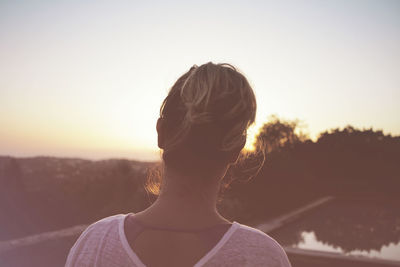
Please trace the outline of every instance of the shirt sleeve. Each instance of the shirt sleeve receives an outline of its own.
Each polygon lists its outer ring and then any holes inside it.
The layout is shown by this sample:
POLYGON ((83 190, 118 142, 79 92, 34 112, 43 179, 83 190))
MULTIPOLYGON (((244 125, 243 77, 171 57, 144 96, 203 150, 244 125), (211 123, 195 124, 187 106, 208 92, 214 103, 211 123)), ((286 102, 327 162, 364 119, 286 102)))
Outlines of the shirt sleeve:
POLYGON ((79 237, 70 250, 66 262, 65 267, 88 266, 93 266, 93 256, 91 256, 95 253, 96 247, 95 241, 96 237, 95 225, 93 224, 86 228, 85 230, 79 237))
POLYGON ((291 264, 286 253, 282 247, 281 247, 278 243, 280 252, 279 255, 280 255, 277 262, 277 267, 291 267, 291 264))
POLYGON ((280 267, 291 267, 291 264, 285 251, 281 245, 274 239, 270 236, 258 229, 247 227, 246 228, 247 231, 244 231, 239 244, 247 244, 248 250, 242 249, 243 252, 247 253, 248 257, 250 260, 249 266, 257 266, 280 267))
POLYGON ((84 267, 88 266, 107 267, 111 267, 132 266, 132 262, 121 245, 121 241, 119 235, 119 231, 120 221, 125 217, 120 214, 119 215, 115 215, 104 218, 90 225, 79 237, 69 252, 65 266, 68 267, 84 267))

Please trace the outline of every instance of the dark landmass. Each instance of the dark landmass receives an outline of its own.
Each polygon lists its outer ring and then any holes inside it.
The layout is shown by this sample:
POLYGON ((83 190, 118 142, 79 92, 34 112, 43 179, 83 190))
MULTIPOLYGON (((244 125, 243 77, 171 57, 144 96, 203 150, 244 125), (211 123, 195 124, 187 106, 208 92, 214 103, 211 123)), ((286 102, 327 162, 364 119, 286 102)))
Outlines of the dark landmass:
MULTIPOLYGON (((224 181, 229 187, 222 191, 222 197, 218 204, 221 214, 229 219, 244 223, 260 221, 276 216, 301 206, 318 198, 329 195, 365 196, 378 194, 398 198, 400 189, 400 136, 395 137, 370 129, 359 130, 349 126, 343 129, 335 129, 322 133, 316 142, 311 141, 307 136, 297 131, 298 125, 297 121, 283 121, 273 116, 270 121, 263 126, 257 138, 255 151, 242 153, 239 163, 230 169, 224 181)), ((140 211, 148 207, 157 197, 144 190, 148 170, 157 167, 157 162, 143 162, 120 159, 93 161, 81 159, 47 157, 19 158, 0 156, 0 240, 8 240, 33 234, 60 229, 80 224, 87 224, 114 214, 140 211)))

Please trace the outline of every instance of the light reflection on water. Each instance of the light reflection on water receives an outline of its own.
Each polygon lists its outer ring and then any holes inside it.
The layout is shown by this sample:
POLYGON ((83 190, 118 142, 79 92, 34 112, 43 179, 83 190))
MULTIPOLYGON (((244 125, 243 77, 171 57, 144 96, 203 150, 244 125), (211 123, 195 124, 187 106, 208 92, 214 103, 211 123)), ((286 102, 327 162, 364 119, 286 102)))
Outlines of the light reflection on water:
POLYGON ((316 209, 288 224, 276 230, 269 234, 277 240, 281 245, 300 249, 339 253, 343 255, 362 256, 370 258, 376 258, 389 260, 400 261, 400 199, 388 199, 376 198, 374 199, 337 199, 316 209))
POLYGON ((333 245, 326 244, 318 240, 317 239, 315 234, 313 231, 309 232, 305 231, 301 233, 302 240, 299 243, 290 245, 292 246, 290 247, 311 250, 316 250, 321 251, 338 253, 346 255, 359 256, 364 256, 372 258, 377 258, 391 260, 400 260, 400 241, 397 243, 391 243, 388 245, 383 245, 379 251, 374 249, 368 251, 366 250, 358 250, 358 249, 347 252, 345 252, 342 248, 338 247, 334 247, 333 245))

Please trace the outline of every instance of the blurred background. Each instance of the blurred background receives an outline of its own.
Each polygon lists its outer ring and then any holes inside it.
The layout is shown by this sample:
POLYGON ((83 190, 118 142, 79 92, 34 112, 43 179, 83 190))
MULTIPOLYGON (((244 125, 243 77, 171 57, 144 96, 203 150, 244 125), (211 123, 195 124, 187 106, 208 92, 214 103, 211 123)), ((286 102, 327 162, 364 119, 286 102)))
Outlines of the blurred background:
POLYGON ((256 94, 258 105, 256 122, 250 129, 241 161, 228 172, 229 187, 223 190, 218 206, 221 213, 229 219, 256 227, 271 235, 283 245, 294 266, 400 266, 400 1, 394 1, 176 1, 4 1, 0 2, 0 266, 63 266, 69 249, 84 228, 98 219, 115 214, 140 211, 148 207, 157 197, 145 189, 146 177, 159 167, 160 155, 155 127, 162 101, 175 81, 193 65, 209 62, 233 64, 247 77, 256 94))

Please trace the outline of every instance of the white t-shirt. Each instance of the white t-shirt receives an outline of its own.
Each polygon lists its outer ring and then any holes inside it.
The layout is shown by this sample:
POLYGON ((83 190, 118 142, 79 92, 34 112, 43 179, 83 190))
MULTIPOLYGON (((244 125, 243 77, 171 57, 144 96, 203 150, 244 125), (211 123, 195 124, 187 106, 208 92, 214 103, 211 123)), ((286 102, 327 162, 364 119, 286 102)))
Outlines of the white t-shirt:
MULTIPOLYGON (((100 220, 92 224, 83 232, 70 250, 65 267, 77 267, 91 266, 102 267, 132 267, 134 266, 141 267, 145 266, 131 248, 124 231, 124 225, 125 217, 129 214, 118 214, 100 220)), ((260 230, 244 225, 235 221, 213 248, 194 265, 195 267, 204 266, 257 266, 280 267, 291 267, 290 263, 284 250, 275 240, 260 230)))

